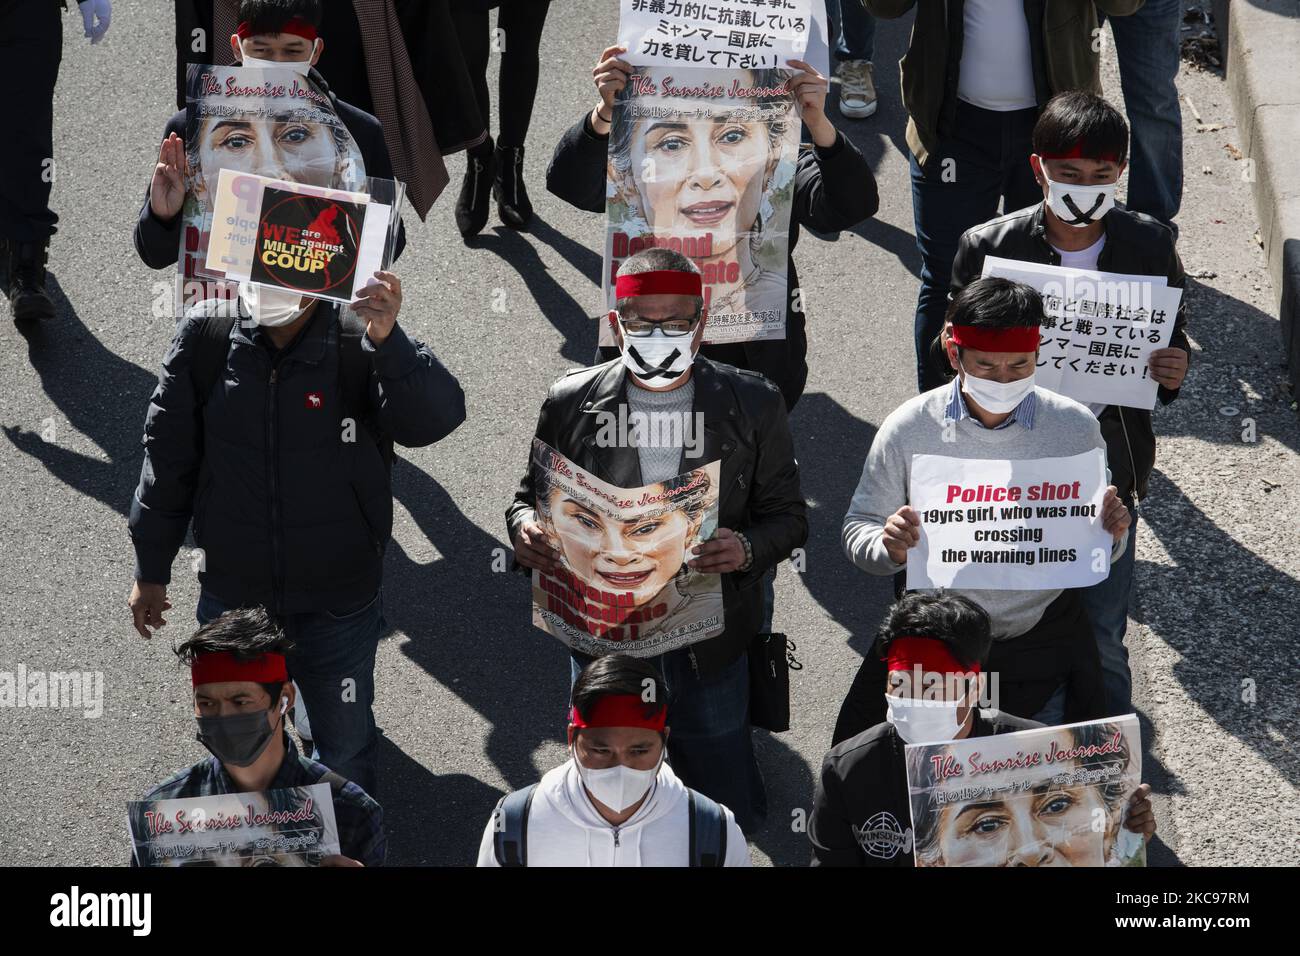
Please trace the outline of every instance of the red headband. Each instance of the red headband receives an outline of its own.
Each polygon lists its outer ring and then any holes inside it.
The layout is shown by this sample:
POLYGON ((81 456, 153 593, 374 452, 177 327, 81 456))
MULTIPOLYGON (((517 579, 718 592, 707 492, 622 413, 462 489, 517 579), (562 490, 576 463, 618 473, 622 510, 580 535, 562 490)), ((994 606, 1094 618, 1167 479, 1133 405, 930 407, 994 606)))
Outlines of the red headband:
POLYGON ((654 294, 678 294, 702 297, 702 279, 699 273, 668 270, 662 270, 630 275, 617 276, 615 290, 617 299, 654 294))
POLYGON ((968 666, 962 665, 950 651, 946 643, 936 638, 917 636, 905 636, 894 639, 888 646, 887 671, 910 671, 919 665, 923 672, 951 674, 980 673, 978 661, 968 666))
POLYGON ((1039 326, 1030 326, 995 328, 987 328, 953 324, 952 329, 952 340, 957 346, 991 352, 1028 352, 1037 350, 1040 343, 1039 326))
POLYGON ((576 728, 583 729, 606 727, 636 727, 662 732, 666 725, 666 706, 662 704, 648 703, 635 694, 602 696, 590 709, 588 717, 584 719, 574 706, 570 711, 570 721, 576 728))
MULTIPOLYGON (((292 34, 313 42, 318 38, 318 33, 315 27, 300 17, 295 16, 289 19, 276 31, 263 31, 268 34, 274 33, 279 34, 292 34)), ((252 33, 251 23, 244 21, 237 26, 236 35, 242 40, 247 39, 252 33)))
POLYGON ((1087 149, 1083 140, 1081 139, 1076 141, 1068 151, 1049 153, 1040 153, 1040 158, 1052 160, 1073 159, 1089 159, 1099 161, 1110 161, 1118 164, 1123 161, 1118 153, 1098 153, 1087 149))
POLYGON ((260 683, 281 683, 289 680, 284 654, 269 652, 252 661, 240 661, 229 651, 203 653, 192 661, 192 687, 210 683, 233 681, 246 681, 260 683))

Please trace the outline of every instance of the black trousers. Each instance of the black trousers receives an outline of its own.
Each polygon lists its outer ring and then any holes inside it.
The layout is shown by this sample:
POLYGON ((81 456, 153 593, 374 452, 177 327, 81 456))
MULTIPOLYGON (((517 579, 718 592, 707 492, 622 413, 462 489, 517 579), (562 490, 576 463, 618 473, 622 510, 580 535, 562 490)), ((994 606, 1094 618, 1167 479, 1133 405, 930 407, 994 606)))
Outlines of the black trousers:
MULTIPOLYGON (((499 132, 496 145, 502 148, 512 148, 524 145, 531 119, 539 78, 540 46, 542 33, 549 7, 549 0, 500 0, 497 26, 504 44, 498 81, 499 99, 499 132)), ((474 88, 480 114, 486 124, 490 121, 490 99, 487 78, 487 70, 492 49, 488 7, 480 0, 453 0, 452 10, 464 57, 474 88)), ((470 152, 484 152, 490 150, 490 140, 470 152)))
POLYGON ((5 141, 0 151, 0 238, 22 242, 43 242, 55 231, 57 216, 48 208, 53 178, 53 99, 62 53, 62 6, 54 0, 0 0, 0 89, 4 90, 5 141))
MULTIPOLYGON (((1042 617, 1027 633, 1009 640, 994 642, 983 671, 990 681, 997 674, 997 694, 992 703, 997 709, 1015 716, 1032 718, 1043 708, 1061 683, 1066 685, 1065 724, 1108 716, 1096 640, 1078 591, 1066 590, 1046 608, 1042 617)), ((833 734, 833 746, 885 720, 886 665, 871 651, 865 657, 841 708, 833 734)))

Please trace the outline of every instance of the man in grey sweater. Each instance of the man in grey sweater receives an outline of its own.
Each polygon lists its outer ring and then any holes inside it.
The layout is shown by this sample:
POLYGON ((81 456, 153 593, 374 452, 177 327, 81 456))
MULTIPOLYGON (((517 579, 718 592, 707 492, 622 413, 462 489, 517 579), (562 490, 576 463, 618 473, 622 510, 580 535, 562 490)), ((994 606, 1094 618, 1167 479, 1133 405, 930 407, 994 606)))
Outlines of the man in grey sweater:
MULTIPOLYGON (((868 453, 861 478, 843 524, 842 541, 847 556, 871 575, 895 574, 905 568, 909 550, 920 541, 921 519, 910 503, 910 472, 915 454, 984 460, 1029 460, 1072 456, 1105 447, 1096 418, 1081 403, 1033 385, 1038 338, 1043 311, 1040 296, 1028 286, 1001 279, 982 279, 968 285, 951 303, 947 317, 954 327, 954 341, 948 345, 948 358, 960 375, 952 382, 909 400, 884 420, 868 453)), ((998 673, 999 709, 1048 724, 1105 716, 1097 651, 1077 592, 1056 588, 1047 590, 952 590, 975 601, 990 615, 994 641, 986 671, 998 673)), ((883 690, 883 676, 867 665, 845 706, 862 711, 857 721, 844 713, 835 737, 842 740, 853 725, 872 715, 872 691, 883 690)), ((1103 528, 1113 536, 1112 562, 1122 553, 1131 518, 1111 485, 1103 498, 1103 528)))

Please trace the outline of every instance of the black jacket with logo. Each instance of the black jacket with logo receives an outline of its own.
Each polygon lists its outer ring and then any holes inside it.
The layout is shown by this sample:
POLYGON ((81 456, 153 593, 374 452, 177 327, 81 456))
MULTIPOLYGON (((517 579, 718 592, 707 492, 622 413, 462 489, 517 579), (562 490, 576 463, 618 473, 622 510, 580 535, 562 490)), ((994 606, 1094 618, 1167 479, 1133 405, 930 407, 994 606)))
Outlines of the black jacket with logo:
MULTIPOLYGON (((704 447, 698 462, 688 465, 684 452, 680 472, 720 459, 719 526, 744 533, 751 542, 753 562, 748 571, 722 574, 725 626, 723 633, 689 646, 700 677, 719 671, 742 655, 762 624, 763 600, 756 586, 764 574, 807 541, 808 525, 785 407, 780 393, 763 375, 697 357, 693 367, 695 413, 703 413, 704 447)), ((627 371, 621 360, 573 371, 551 386, 540 414, 535 436, 591 474, 620 488, 643 486, 638 449, 627 445, 603 445, 596 440, 605 413, 617 415, 619 405, 626 403, 627 371)), ((521 523, 533 516, 536 500, 531 469, 527 471, 505 516, 512 542, 521 523)))
MULTIPOLYGON (((987 256, 1060 266, 1061 258, 1046 239, 1042 202, 968 229, 960 239, 952 270, 951 291, 953 295, 980 276, 987 256)), ((1186 279, 1171 230, 1150 216, 1116 207, 1103 217, 1106 240, 1098 258, 1098 271, 1166 278, 1172 288, 1184 288, 1186 279)), ((1107 448, 1107 461, 1120 498, 1131 504, 1135 492, 1139 499, 1146 496, 1148 481, 1155 462, 1155 438, 1150 410, 1110 405, 1103 410, 1098 420, 1107 448)), ((1179 305, 1169 345, 1191 353, 1185 326, 1185 295, 1179 305)), ((1159 403, 1167 405, 1177 397, 1180 391, 1158 386, 1159 403)), ((953 372, 937 349, 932 349, 931 357, 950 377, 953 372)))
POLYGON ((145 456, 129 519, 139 581, 166 584, 192 517, 194 538, 204 557, 198 574, 203 588, 228 606, 264 605, 275 615, 353 609, 372 597, 381 583, 383 555, 391 534, 392 496, 388 469, 378 443, 365 433, 367 420, 397 444, 407 447, 427 446, 451 433, 465 418, 464 394, 459 384, 425 345, 409 339, 399 323, 379 347, 362 338, 360 348, 371 357, 366 409, 346 409, 343 395, 360 393, 343 383, 338 306, 322 302, 295 340, 275 353, 263 343, 263 331, 242 321, 233 324, 225 362, 208 396, 197 385, 202 318, 215 310, 217 299, 195 305, 174 338, 148 409, 143 440, 145 456), (351 432, 345 431, 345 417, 357 423, 351 432))
MULTIPOLYGON (((906 769, 904 743, 891 723, 883 722, 833 747, 824 759, 807 830, 813 847, 812 866, 913 866, 913 838, 906 769)), ((974 716, 970 736, 980 737, 1035 728, 1043 725, 994 710, 978 710, 974 716)))
MULTIPOLYGON (((784 397, 787 409, 791 411, 803 392, 808 374, 806 324, 793 255, 802 225, 819 233, 834 233, 847 230, 874 215, 879 207, 878 189, 870 166, 854 144, 840 132, 831 147, 802 146, 799 151, 790 219, 789 257, 787 269, 788 294, 785 339, 703 345, 701 354, 716 361, 759 372, 776 384, 784 397)), ((598 136, 591 127, 589 114, 569 129, 558 143, 547 171, 546 189, 577 208, 603 214, 606 210, 606 178, 608 136, 598 136)), ((617 357, 617 349, 607 346, 599 348, 599 361, 617 357)))

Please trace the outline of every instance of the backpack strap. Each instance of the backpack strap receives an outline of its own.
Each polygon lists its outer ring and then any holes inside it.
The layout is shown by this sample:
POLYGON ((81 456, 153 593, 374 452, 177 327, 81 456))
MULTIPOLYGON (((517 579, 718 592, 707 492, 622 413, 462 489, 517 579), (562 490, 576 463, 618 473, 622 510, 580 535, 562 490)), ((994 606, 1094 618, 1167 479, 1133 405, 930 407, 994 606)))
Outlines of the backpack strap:
POLYGON ((361 347, 367 326, 352 310, 339 306, 340 377, 344 408, 348 415, 371 432, 390 474, 394 458, 394 446, 391 437, 384 434, 376 416, 370 413, 370 382, 372 370, 371 356, 361 347))
POLYGON ((328 769, 318 780, 317 783, 328 783, 335 794, 341 793, 348 782, 346 778, 336 772, 328 769))
POLYGON ((193 340, 194 351, 191 366, 191 375, 197 402, 201 406, 206 404, 224 369, 230 348, 229 342, 235 319, 231 315, 209 314, 203 316, 199 322, 197 332, 193 340))
POLYGON ((727 839, 726 815, 720 805, 705 795, 688 788, 689 812, 689 855, 691 867, 725 867, 727 839))
POLYGON ((527 867, 527 824, 532 801, 537 787, 536 783, 508 794, 499 801, 493 815, 494 851, 498 865, 505 867, 527 867))

